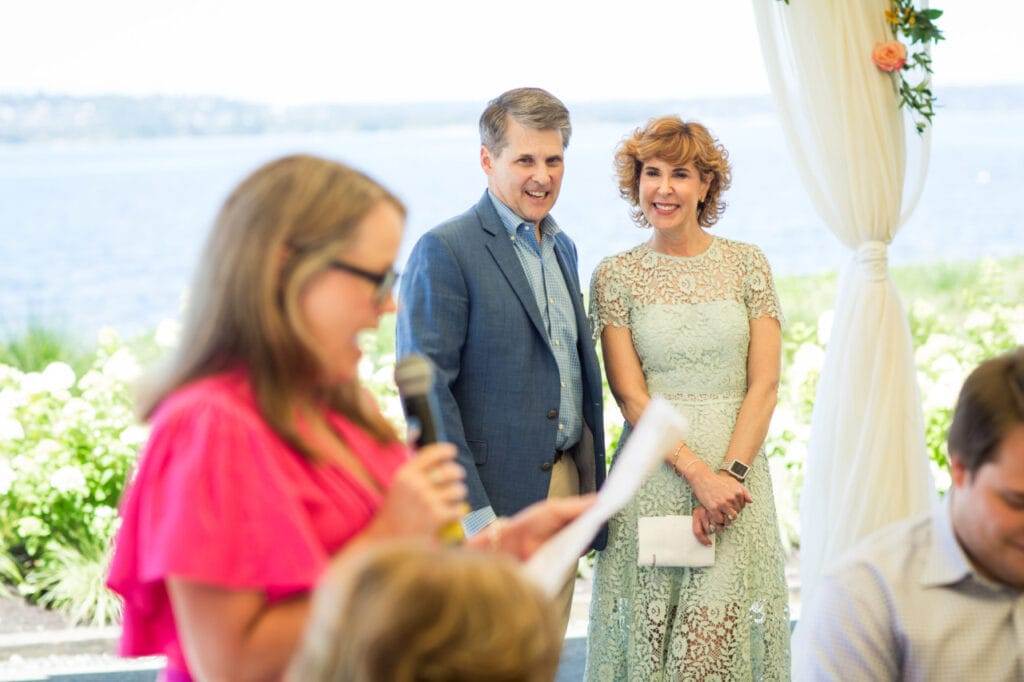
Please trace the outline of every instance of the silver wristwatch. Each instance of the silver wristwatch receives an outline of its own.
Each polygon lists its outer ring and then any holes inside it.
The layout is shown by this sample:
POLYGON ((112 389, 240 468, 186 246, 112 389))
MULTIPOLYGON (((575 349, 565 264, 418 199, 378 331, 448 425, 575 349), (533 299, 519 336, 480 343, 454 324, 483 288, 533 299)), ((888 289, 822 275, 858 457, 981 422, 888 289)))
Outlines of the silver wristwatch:
POLYGON ((733 459, 723 463, 719 470, 724 471, 741 483, 744 482, 750 467, 746 464, 738 460, 733 459))

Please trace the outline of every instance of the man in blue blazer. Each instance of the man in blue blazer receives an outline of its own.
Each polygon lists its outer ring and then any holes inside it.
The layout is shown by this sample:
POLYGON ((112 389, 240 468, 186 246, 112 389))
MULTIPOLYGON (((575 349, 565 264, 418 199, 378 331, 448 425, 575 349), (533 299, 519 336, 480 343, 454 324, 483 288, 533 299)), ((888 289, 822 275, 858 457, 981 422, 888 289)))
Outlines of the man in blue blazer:
MULTIPOLYGON (((468 533, 476 532, 500 516, 510 515, 543 498, 594 491, 603 481, 605 472, 600 371, 579 285, 576 246, 549 214, 558 196, 564 168, 564 152, 572 132, 567 109, 559 100, 540 88, 521 88, 504 93, 490 103, 480 119, 481 165, 487 177, 488 190, 473 208, 427 232, 415 245, 402 278, 397 329, 398 356, 419 352, 431 358, 438 371, 435 388, 448 440, 458 446, 460 463, 465 467, 472 511, 463 521, 468 533)), ((603 534, 594 541, 597 548, 604 547, 603 534)))

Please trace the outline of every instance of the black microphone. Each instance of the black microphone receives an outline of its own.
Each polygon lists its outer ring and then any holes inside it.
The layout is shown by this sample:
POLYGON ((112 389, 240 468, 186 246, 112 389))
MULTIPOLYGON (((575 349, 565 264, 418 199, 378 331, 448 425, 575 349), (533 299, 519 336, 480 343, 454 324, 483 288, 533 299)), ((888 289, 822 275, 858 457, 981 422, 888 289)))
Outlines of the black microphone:
POLYGON ((434 369, 430 359, 418 354, 410 354, 396 363, 395 378, 407 424, 410 440, 418 448, 434 443, 446 440, 435 396, 432 392, 434 369))
MULTIPOLYGON (((407 424, 410 442, 418 448, 446 440, 437 402, 432 390, 434 373, 433 365, 424 355, 411 354, 398 361, 395 370, 395 378, 407 424)), ((456 544, 462 541, 465 537, 462 525, 459 521, 454 521, 440 530, 440 540, 450 544, 456 544)), ((464 514, 469 512, 469 506, 465 505, 464 514)))

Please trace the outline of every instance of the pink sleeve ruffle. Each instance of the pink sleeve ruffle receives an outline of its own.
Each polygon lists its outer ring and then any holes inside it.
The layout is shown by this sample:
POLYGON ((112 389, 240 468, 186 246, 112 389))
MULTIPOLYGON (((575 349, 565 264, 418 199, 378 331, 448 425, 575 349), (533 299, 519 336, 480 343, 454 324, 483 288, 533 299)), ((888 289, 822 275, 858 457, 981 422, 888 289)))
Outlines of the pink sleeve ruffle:
POLYGON ((170 576, 230 589, 260 589, 276 592, 307 589, 314 585, 329 558, 286 474, 291 463, 282 461, 283 456, 296 457, 263 422, 239 405, 211 400, 183 406, 155 423, 137 478, 122 508, 123 523, 109 583, 127 597, 133 581, 139 585, 160 583, 170 576))

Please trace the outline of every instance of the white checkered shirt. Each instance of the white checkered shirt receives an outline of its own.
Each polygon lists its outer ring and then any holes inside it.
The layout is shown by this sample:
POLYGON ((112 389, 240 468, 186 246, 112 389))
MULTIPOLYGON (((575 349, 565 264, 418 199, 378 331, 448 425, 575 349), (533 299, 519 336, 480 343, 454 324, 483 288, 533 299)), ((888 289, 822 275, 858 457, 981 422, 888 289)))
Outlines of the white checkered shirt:
POLYGON ((793 653, 794 680, 946 680, 987 682, 1024 679, 1024 593, 980 576, 969 562, 954 535, 948 504, 938 505, 932 513, 890 526, 866 539, 829 572, 798 624, 793 653))

